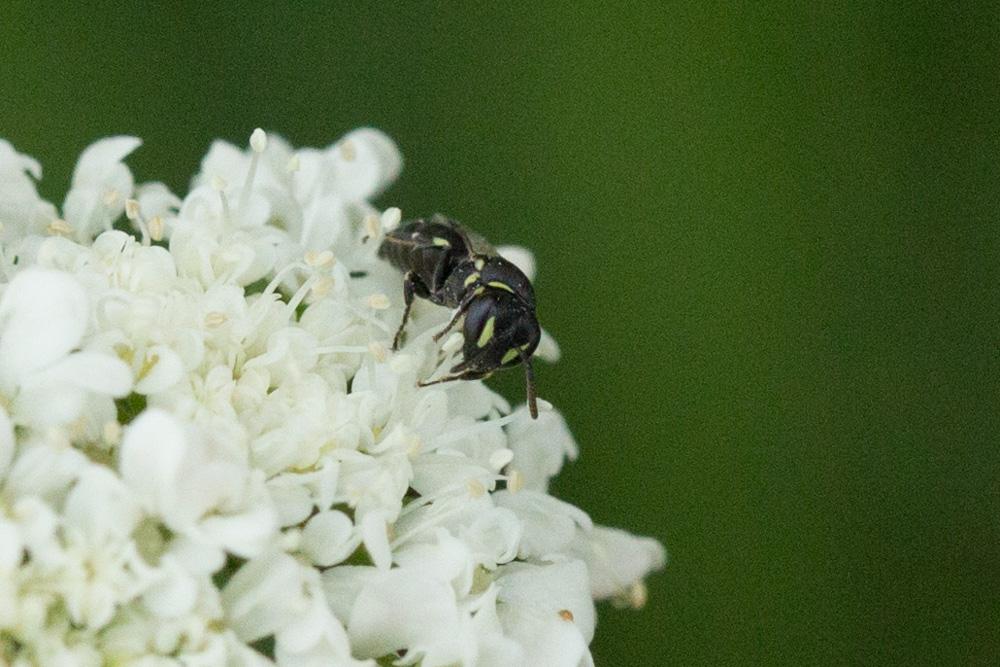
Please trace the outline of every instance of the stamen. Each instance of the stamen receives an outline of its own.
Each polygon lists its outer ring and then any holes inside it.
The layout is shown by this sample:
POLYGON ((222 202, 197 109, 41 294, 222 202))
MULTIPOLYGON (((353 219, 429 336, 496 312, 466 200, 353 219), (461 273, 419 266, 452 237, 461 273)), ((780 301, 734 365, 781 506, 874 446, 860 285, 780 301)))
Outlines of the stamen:
POLYGON ((140 210, 139 203, 136 199, 130 199, 132 198, 126 200, 125 205, 125 214, 128 219, 134 221, 138 219, 140 210))
POLYGON ((334 346, 324 346, 315 348, 314 352, 318 354, 362 354, 370 352, 370 347, 364 346, 332 345, 334 346))
POLYGON ((329 276, 322 276, 317 278, 315 283, 312 288, 310 294, 310 301, 318 300, 326 296, 332 289, 335 281, 329 276))
POLYGON ((559 610, 558 614, 561 619, 568 622, 574 622, 574 615, 570 610, 566 609, 561 609, 563 610, 559 610))
POLYGON ((153 370, 160 360, 159 354, 152 353, 145 356, 136 375, 137 381, 145 378, 153 370))
POLYGON ((486 492, 486 487, 479 481, 475 479, 469 479, 466 484, 470 497, 477 498, 482 497, 486 492))
POLYGON ((219 193, 223 214, 224 221, 229 222, 232 218, 228 200, 225 192, 227 185, 226 181, 221 177, 216 175, 211 178, 211 187, 219 193))
POLYGON ((629 591, 629 602, 633 609, 639 610, 645 606, 648 600, 648 590, 644 582, 640 580, 632 584, 629 591))
POLYGON ((125 203, 125 213, 127 218, 138 226, 141 234, 141 242, 143 246, 149 246, 151 237, 144 219, 141 215, 139 202, 134 199, 127 199, 125 203))
POLYGON ((366 300, 367 305, 374 310, 385 310, 390 307, 391 303, 387 295, 381 293, 377 293, 369 296, 366 300))
POLYGON ((49 223, 46 230, 50 235, 69 236, 74 232, 72 226, 64 220, 60 219, 55 219, 49 223))
POLYGON ((385 362, 388 357, 388 349, 383 345, 376 341, 374 341, 368 344, 368 350, 379 364, 385 362))
POLYGON ((524 488, 524 477, 522 471, 514 469, 510 471, 507 477, 507 482, 506 489, 512 493, 516 493, 524 488))
POLYGON ((238 207, 238 213, 242 217, 246 210, 252 189, 258 165, 260 154, 266 149, 267 143, 267 137, 264 131, 260 128, 256 128, 251 135, 250 140, 250 144, 252 151, 251 160, 240 197, 238 207))
POLYGON ((228 316, 225 312, 213 311, 206 314, 204 322, 206 328, 216 328, 222 325, 228 321, 228 316))
POLYGON ((102 428, 102 433, 104 442, 110 445, 115 445, 119 443, 121 439, 123 431, 122 426, 115 420, 110 420, 105 422, 102 428))
POLYGON ((289 300, 287 307, 288 310, 293 316, 299 306, 310 292, 317 280, 317 276, 311 276, 302 284, 289 300))
POLYGON ((274 294, 278 287, 287 275, 293 270, 297 269, 306 268, 302 263, 294 262, 287 265, 277 272, 272 280, 268 284, 262 293, 264 295, 269 295, 274 294))
POLYGON ((401 511, 401 515, 404 516, 431 504, 430 514, 421 522, 411 525, 407 532, 397 535, 393 541, 392 548, 397 548, 414 536, 426 533, 428 529, 445 521, 451 517, 466 511, 466 507, 463 502, 455 503, 445 503, 442 509, 438 509, 438 502, 445 498, 462 493, 463 489, 462 485, 451 485, 431 494, 422 496, 407 504, 401 511))
POLYGON ((389 325, 374 316, 371 309, 363 308, 359 307, 354 304, 348 303, 347 305, 351 313, 369 325, 375 326, 387 334, 393 333, 394 329, 389 325))
POLYGON ((319 252, 310 250, 305 252, 304 257, 305 263, 309 266, 315 268, 325 268, 332 267, 335 263, 335 255, 329 250, 324 250, 319 252))
POLYGON ((366 233, 363 240, 375 239, 380 237, 382 229, 379 217, 374 214, 367 214, 363 220, 363 225, 366 233))
POLYGON ((478 421, 470 425, 463 428, 456 429, 441 436, 435 440, 435 445, 439 447, 462 439, 477 432, 485 427, 496 426, 501 427, 520 418, 520 414, 512 413, 501 418, 490 419, 483 421, 478 421))
POLYGON ((342 158, 346 161, 350 162, 355 160, 357 156, 357 150, 355 144, 350 139, 340 141, 339 148, 342 158))
POLYGON ((255 153, 261 153, 267 148, 267 134, 260 128, 255 128, 250 137, 250 146, 255 153))
POLYGON ((149 233, 151 240, 155 242, 159 242, 163 239, 164 229, 164 223, 161 216, 155 216, 148 222, 149 233))

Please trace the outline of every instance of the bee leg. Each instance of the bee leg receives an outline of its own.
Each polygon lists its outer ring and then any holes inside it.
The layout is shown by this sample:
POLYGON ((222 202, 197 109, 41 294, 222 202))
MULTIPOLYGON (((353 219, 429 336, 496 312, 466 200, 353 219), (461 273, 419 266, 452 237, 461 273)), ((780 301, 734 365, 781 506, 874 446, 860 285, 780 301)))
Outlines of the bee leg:
POLYGON ((519 351, 520 357, 525 370, 527 404, 532 419, 538 419, 537 397, 532 366, 530 357, 522 351, 519 351))
POLYGON ((472 294, 463 299, 453 316, 445 328, 433 335, 432 339, 437 342, 453 328, 468 308, 472 301, 472 294))
POLYGON ((394 337, 392 348, 393 351, 398 350, 401 337, 408 319, 415 296, 419 294, 423 294, 427 292, 420 280, 414 272, 410 271, 405 274, 404 279, 404 301, 405 305, 402 320, 394 337))
POLYGON ((418 381, 417 386, 420 387, 424 387, 459 380, 471 380, 482 379, 488 377, 492 374, 491 372, 467 371, 462 373, 446 376, 432 381, 426 382, 418 381))

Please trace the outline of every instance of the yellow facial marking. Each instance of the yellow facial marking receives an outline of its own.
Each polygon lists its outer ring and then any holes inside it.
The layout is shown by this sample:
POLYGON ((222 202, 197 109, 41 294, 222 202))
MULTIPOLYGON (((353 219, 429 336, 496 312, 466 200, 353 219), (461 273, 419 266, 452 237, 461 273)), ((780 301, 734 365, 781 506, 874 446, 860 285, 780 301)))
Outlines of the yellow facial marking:
POLYGON ((481 348, 484 347, 493 336, 495 321, 495 316, 491 316, 486 322, 480 335, 477 341, 477 346, 481 348))
POLYGON ((484 266, 484 260, 480 259, 476 259, 478 260, 475 260, 474 264, 477 270, 482 270, 484 266))
POLYGON ((481 295, 485 290, 486 289, 482 286, 478 286, 474 292, 474 295, 477 296, 481 295))
POLYGON ((440 237, 433 237, 433 245, 441 247, 448 248, 452 247, 448 240, 440 237))
POLYGON ((505 290, 514 294, 514 290, 508 285, 502 282, 498 281, 491 281, 486 284, 491 287, 505 290))
POLYGON ((519 351, 515 348, 510 348, 504 355, 501 360, 501 364, 506 364, 514 359, 519 356, 519 351))
POLYGON ((479 279, 480 275, 479 273, 472 273, 465 279, 464 284, 465 287, 468 287, 479 279))

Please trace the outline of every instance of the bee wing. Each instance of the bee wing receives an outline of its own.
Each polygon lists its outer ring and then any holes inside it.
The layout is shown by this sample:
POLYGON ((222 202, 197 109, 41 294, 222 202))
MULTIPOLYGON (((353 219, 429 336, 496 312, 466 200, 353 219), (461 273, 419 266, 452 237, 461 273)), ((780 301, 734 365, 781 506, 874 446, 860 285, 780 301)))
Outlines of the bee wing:
POLYGON ((458 230, 465 237, 468 248, 469 247, 471 254, 489 257, 497 256, 497 252, 494 246, 482 236, 477 233, 466 228, 459 227, 458 230))
POLYGON ((497 256, 497 252, 493 245, 488 242, 485 238, 456 221, 441 213, 436 213, 430 218, 430 223, 443 225, 449 228, 462 239, 470 258, 476 255, 490 257, 497 256))

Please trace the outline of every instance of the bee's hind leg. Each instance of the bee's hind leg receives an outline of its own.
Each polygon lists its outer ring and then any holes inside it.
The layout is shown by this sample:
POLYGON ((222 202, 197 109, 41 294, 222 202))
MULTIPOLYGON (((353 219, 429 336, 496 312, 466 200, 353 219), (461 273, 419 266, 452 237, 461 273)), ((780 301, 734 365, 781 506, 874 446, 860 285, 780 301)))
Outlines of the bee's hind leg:
POLYGON ((414 271, 408 271, 404 277, 404 301, 405 305, 402 320, 393 339, 392 351, 398 350, 401 338, 406 324, 408 320, 413 302, 416 296, 426 296, 428 291, 414 271))

